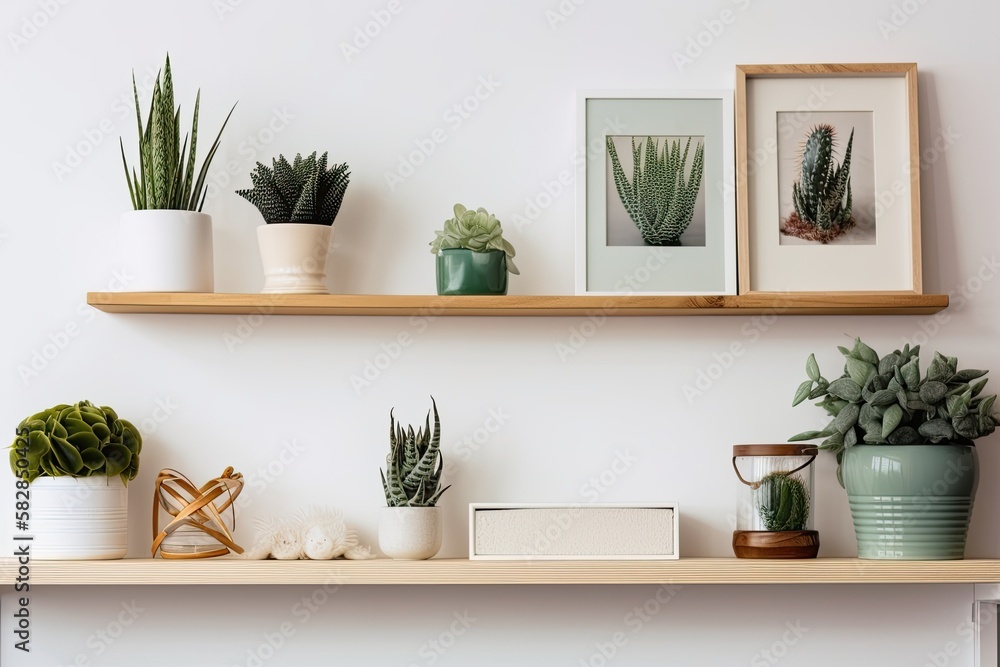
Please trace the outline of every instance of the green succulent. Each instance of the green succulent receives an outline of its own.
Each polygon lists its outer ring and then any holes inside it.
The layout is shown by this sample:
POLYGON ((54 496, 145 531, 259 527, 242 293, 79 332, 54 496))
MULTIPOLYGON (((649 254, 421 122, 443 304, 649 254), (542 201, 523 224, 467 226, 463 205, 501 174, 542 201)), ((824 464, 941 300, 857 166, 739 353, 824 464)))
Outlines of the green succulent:
POLYGON ((134 479, 138 471, 142 440, 140 433, 131 423, 118 417, 114 410, 106 406, 98 407, 86 400, 73 405, 61 404, 26 418, 18 425, 14 442, 10 447, 10 465, 14 474, 30 482, 41 476, 60 477, 120 476, 124 484, 134 479))
POLYGON ((793 202, 795 213, 782 224, 781 230, 788 235, 826 243, 853 227, 855 223, 852 213, 852 195, 850 177, 850 166, 854 132, 852 128, 842 163, 838 165, 833 156, 836 134, 833 126, 822 124, 812 129, 802 149, 800 156, 801 171, 800 179, 793 184, 793 202))
POLYGON ((390 450, 386 460, 386 471, 380 471, 387 505, 391 507, 432 507, 449 487, 441 488, 440 483, 443 467, 443 459, 440 449, 440 421, 435 401, 432 397, 434 419, 433 432, 431 428, 429 411, 424 427, 415 433, 411 424, 404 432, 402 424, 397 424, 390 410, 390 450))
POLYGON ((134 73, 133 86, 139 142, 139 170, 138 175, 134 167, 130 170, 125 154, 123 141, 120 140, 121 153, 132 204, 135 210, 158 209, 201 211, 207 192, 206 180, 209 167, 218 149, 221 135, 235 107, 230 110, 195 178, 195 169, 200 101, 200 89, 196 95, 191 132, 180 142, 180 106, 175 109, 171 68, 168 54, 162 74, 162 84, 159 72, 155 84, 149 113, 144 130, 134 73))
POLYGON ((305 158, 298 153, 291 165, 283 155, 273 160, 271 169, 259 162, 250 175, 254 188, 237 190, 237 194, 254 204, 260 211, 267 223, 281 223, 288 222, 327 225, 332 225, 339 212, 350 178, 349 166, 345 163, 327 168, 328 152, 317 158, 317 151, 305 158))
POLYGON ((793 406, 812 399, 833 418, 824 430, 804 432, 793 436, 790 441, 825 438, 820 448, 835 452, 839 465, 846 449, 858 444, 925 445, 948 443, 972 445, 974 440, 993 433, 1000 420, 1000 415, 992 412, 996 396, 982 393, 987 382, 985 370, 959 370, 957 358, 936 354, 922 377, 919 368, 919 345, 912 348, 908 345, 882 357, 858 338, 852 349, 838 347, 846 360, 843 376, 831 382, 822 376, 814 355, 810 355, 806 364, 807 380, 800 384, 793 399, 793 406))
POLYGON ((620 162, 611 136, 606 139, 608 153, 612 161, 613 176, 620 200, 647 244, 655 246, 677 246, 681 244, 680 238, 692 221, 696 201, 701 185, 704 161, 704 143, 697 143, 690 171, 685 180, 685 172, 691 141, 690 136, 683 150, 679 139, 672 141, 664 139, 662 153, 657 142, 647 136, 644 150, 642 141, 637 145, 632 136, 633 180, 629 182, 620 162))
POLYGON ((754 493, 757 510, 766 530, 771 531, 798 531, 806 529, 810 511, 810 498, 805 483, 798 477, 790 474, 786 471, 775 471, 763 477, 754 493))
POLYGON ((435 232, 436 238, 431 243, 431 253, 436 254, 445 249, 466 249, 477 252, 501 251, 505 253, 507 269, 511 274, 520 275, 512 259, 517 254, 511 244, 503 238, 503 231, 500 221, 481 207, 474 211, 456 203, 454 207, 454 217, 444 222, 444 229, 435 232))

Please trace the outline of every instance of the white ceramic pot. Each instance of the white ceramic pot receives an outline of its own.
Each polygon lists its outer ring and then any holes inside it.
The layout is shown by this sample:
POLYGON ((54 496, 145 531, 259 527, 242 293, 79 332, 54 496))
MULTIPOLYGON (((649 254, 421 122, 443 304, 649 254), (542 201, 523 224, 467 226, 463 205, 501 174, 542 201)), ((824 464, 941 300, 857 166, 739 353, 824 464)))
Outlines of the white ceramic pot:
POLYGON ((122 213, 120 227, 120 238, 124 272, 125 290, 130 291, 161 292, 214 292, 213 236, 211 216, 199 212, 175 210, 140 210, 122 213))
POLYGON ((409 560, 420 560, 432 558, 440 550, 442 542, 441 507, 382 507, 379 513, 379 547, 389 558, 409 560))
POLYGON ((96 476, 83 478, 65 477, 38 477, 30 485, 30 533, 35 537, 30 544, 32 558, 40 560, 95 560, 124 558, 127 552, 127 489, 118 476, 110 477, 96 476))
POLYGON ((263 293, 308 294, 327 294, 326 279, 326 264, 333 232, 330 225, 299 223, 272 223, 258 227, 258 238, 265 279, 263 293))

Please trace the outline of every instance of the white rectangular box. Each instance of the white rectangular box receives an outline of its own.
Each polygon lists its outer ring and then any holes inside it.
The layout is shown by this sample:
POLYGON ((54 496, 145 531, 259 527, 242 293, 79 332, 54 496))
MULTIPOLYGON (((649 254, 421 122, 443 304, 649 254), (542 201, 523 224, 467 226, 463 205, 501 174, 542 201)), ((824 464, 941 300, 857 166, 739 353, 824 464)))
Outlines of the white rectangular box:
POLYGON ((678 558, 678 505, 668 503, 538 504, 470 503, 470 559, 518 560, 523 559, 567 560, 657 560, 678 558))

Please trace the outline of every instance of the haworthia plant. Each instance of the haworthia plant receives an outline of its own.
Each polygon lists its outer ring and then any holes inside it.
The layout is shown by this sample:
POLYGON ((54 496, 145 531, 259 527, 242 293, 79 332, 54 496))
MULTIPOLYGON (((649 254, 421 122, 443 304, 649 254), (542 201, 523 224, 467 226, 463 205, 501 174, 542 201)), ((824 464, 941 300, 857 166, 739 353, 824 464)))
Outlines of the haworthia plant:
POLYGON ((810 500, 808 490, 805 484, 799 477, 790 474, 786 471, 775 471, 763 477, 758 488, 753 491, 758 513, 766 531, 797 531, 806 529, 810 511, 810 500))
POLYGON ((822 124, 812 129, 802 149, 800 156, 800 179, 793 183, 792 197, 795 213, 782 223, 781 229, 785 234, 827 243, 854 226, 855 221, 852 215, 852 196, 850 171, 854 132, 853 127, 844 153, 843 162, 838 164, 833 156, 836 139, 835 129, 831 125, 822 124))
POLYGON ((632 136, 633 177, 630 183, 622 167, 612 137, 607 139, 607 150, 611 158, 614 180, 621 202, 647 244, 657 246, 676 246, 681 244, 680 238, 692 221, 695 205, 701 185, 704 162, 704 144, 700 142, 696 145, 689 174, 685 178, 685 170, 692 139, 689 137, 682 153, 681 141, 664 139, 661 152, 658 142, 649 137, 637 144, 632 136))
POLYGON ((440 451, 440 422, 435 400, 432 398, 434 421, 432 432, 429 412, 424 426, 415 433, 411 424, 405 431, 402 425, 396 423, 390 410, 390 450, 386 460, 386 471, 380 471, 387 505, 391 507, 432 507, 449 487, 441 488, 440 482, 443 469, 443 457, 440 451))
POLYGON ((148 117, 144 129, 135 77, 133 71, 133 89, 139 141, 139 170, 129 167, 122 140, 120 140, 121 153, 132 204, 135 210, 163 209, 201 211, 207 192, 206 180, 209 167, 218 149, 221 135, 235 107, 231 108, 195 177, 195 172, 200 102, 200 89, 196 96, 191 130, 181 143, 180 128, 180 107, 175 107, 169 54, 162 72, 157 75, 148 117))
POLYGON ((254 204, 260 211, 267 223, 281 223, 285 222, 332 225, 340 209, 350 178, 349 166, 345 163, 327 168, 328 152, 317 158, 317 151, 305 158, 298 153, 291 165, 283 155, 273 160, 271 169, 259 162, 251 174, 253 188, 238 190, 237 194, 254 204))
POLYGON ((115 411, 106 406, 98 407, 86 400, 73 405, 61 404, 25 418, 17 427, 15 440, 10 447, 10 465, 14 474, 30 482, 41 476, 59 477, 120 476, 125 485, 137 475, 142 442, 141 435, 131 423, 118 417, 115 411))

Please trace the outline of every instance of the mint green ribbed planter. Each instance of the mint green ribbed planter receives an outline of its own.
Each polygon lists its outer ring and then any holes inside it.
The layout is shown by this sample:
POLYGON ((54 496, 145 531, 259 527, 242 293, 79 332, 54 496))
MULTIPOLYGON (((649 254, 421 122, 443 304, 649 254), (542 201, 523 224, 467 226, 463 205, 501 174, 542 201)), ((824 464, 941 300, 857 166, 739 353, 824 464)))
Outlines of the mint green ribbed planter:
POLYGON ((909 446, 897 445, 859 445, 846 449, 843 461, 843 479, 847 491, 858 544, 858 557, 869 559, 927 560, 954 560, 964 558, 966 538, 978 481, 978 457, 974 446, 950 444, 909 446))

